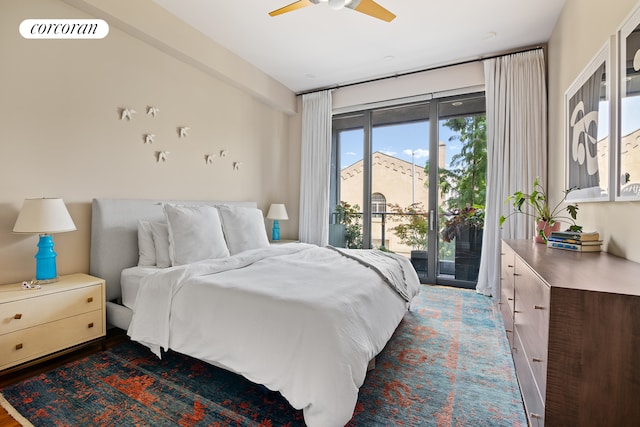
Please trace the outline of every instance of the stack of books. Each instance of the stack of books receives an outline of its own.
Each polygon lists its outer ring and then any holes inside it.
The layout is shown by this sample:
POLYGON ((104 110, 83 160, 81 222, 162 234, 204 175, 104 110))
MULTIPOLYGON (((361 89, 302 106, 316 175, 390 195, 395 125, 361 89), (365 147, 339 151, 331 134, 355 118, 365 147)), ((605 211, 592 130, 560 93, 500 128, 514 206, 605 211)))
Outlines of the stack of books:
POLYGON ((551 233, 547 240, 547 246, 553 248, 581 252, 600 252, 602 243, 598 231, 586 232, 557 231, 551 233))

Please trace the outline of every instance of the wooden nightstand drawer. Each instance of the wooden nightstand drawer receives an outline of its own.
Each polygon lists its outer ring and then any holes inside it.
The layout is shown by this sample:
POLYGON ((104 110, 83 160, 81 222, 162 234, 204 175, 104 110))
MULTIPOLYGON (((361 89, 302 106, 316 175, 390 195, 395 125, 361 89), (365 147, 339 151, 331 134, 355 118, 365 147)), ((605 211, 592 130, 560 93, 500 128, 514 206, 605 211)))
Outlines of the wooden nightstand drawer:
POLYGON ((0 371, 92 340, 104 336, 106 332, 105 305, 105 280, 81 273, 62 276, 58 282, 44 285, 39 289, 23 289, 21 283, 0 286, 0 371))
MULTIPOLYGON (((21 300, 0 304, 0 334, 4 334, 35 326, 46 322, 50 322, 103 308, 102 286, 99 284, 47 294, 47 290, 35 290, 23 291, 30 297, 21 300)), ((50 287, 56 284, 44 285, 50 287)))
POLYGON ((104 335, 104 310, 97 310, 72 317, 70 317, 17 331, 9 334, 0 335, 0 370, 42 356, 100 337, 104 335))

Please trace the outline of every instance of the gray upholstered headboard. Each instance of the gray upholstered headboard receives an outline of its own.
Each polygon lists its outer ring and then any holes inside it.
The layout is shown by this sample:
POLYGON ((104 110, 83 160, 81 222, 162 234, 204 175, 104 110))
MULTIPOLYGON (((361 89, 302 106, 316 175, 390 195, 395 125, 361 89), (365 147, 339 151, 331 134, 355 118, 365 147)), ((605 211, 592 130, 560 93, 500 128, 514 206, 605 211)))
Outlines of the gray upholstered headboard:
POLYGON ((164 221, 162 203, 173 203, 191 205, 218 205, 225 204, 237 206, 254 207, 258 205, 254 202, 189 201, 152 200, 134 199, 94 199, 92 205, 92 220, 90 266, 90 274, 105 279, 106 283, 106 301, 118 300, 121 296, 120 276, 123 269, 137 265, 138 259, 137 223, 139 219, 144 219, 156 221, 164 221))

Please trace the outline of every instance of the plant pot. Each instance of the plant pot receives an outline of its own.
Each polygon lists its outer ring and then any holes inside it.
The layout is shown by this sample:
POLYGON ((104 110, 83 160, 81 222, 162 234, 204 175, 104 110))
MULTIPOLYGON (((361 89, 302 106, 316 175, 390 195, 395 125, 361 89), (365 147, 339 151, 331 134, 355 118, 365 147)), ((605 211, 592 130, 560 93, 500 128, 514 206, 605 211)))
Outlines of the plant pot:
POLYGON ((421 250, 411 250, 411 262, 413 266, 417 273, 421 283, 423 283, 423 280, 426 280, 428 272, 428 252, 421 250))
POLYGON ((477 281, 479 272, 480 258, 482 246, 483 229, 478 229, 474 227, 466 227, 461 229, 459 234, 455 240, 455 279, 469 281, 477 281))
POLYGON ((343 248, 346 247, 346 226, 343 224, 329 224, 329 244, 335 247, 339 247, 343 248))
POLYGON ((535 243, 546 243, 545 239, 540 236, 540 230, 543 230, 546 238, 550 236, 553 231, 558 231, 560 228, 560 222, 555 222, 552 227, 547 225, 549 224, 545 221, 538 221, 535 232, 534 239, 535 243))

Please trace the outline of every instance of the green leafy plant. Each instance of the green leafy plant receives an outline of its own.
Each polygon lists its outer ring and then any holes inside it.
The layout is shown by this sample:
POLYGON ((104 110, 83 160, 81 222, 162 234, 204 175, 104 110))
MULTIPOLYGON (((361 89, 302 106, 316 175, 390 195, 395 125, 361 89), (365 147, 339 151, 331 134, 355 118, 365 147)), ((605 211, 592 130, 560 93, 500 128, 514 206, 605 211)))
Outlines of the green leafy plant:
POLYGON ((402 207, 397 204, 389 204, 389 210, 397 215, 392 215, 392 221, 400 221, 402 222, 391 229, 400 240, 401 243, 411 247, 415 250, 426 250, 428 242, 428 215, 424 209, 422 203, 417 202, 406 207, 402 207))
MULTIPOLYGON (((534 217, 535 221, 544 221, 551 227, 557 222, 565 221, 571 223, 568 230, 578 232, 582 231, 582 226, 577 225, 576 221, 578 209, 577 203, 569 203, 563 209, 562 204, 566 202, 567 196, 573 191, 577 189, 577 187, 570 188, 563 191, 564 194, 561 200, 552 208, 549 205, 546 191, 539 181, 538 177, 534 180, 533 189, 530 194, 518 190, 506 198, 505 203, 512 203, 513 210, 509 215, 500 217, 500 225, 501 227, 508 218, 516 214, 523 214, 534 217), (527 210, 522 209, 527 205, 532 208, 533 213, 527 210)), ((539 235, 545 243, 547 240, 543 230, 538 230, 539 235)))
POLYGON ((441 234, 444 242, 451 242, 455 238, 460 236, 463 230, 472 229, 483 229, 484 223, 485 212, 483 207, 479 205, 472 206, 468 205, 462 209, 455 209, 449 213, 450 218, 445 221, 441 234))

